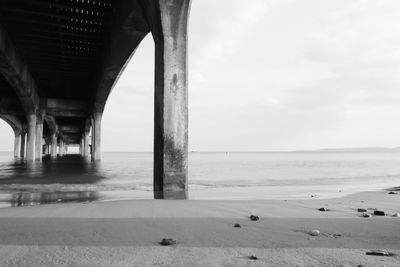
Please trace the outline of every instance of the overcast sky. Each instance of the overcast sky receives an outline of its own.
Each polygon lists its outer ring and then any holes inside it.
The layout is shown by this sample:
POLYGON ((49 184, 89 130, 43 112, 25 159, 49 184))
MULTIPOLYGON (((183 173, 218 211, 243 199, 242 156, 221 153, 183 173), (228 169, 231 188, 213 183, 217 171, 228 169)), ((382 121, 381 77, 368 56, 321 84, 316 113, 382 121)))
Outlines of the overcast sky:
MULTIPOLYGON (((227 0, 192 0, 189 29, 189 145, 191 150, 208 151, 254 151, 312 149, 329 147, 400 146, 400 1, 396 0, 227 0)), ((109 98, 103 118, 102 131, 102 151, 153 151, 154 43, 149 35, 136 52, 109 98)), ((10 127, 0 122, 0 150, 12 150, 13 134, 10 127)))

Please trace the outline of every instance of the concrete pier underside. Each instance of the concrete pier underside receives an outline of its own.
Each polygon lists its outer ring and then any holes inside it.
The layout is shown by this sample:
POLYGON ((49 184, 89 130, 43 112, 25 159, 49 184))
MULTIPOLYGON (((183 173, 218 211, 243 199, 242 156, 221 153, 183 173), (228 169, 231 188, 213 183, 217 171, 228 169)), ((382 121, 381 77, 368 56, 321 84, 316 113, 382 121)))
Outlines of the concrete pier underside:
POLYGON ((121 73, 144 37, 148 34, 152 34, 155 44, 155 54, 154 151, 154 189, 156 197, 185 197, 187 189, 188 120, 187 75, 187 26, 191 0, 99 0, 79 2, 46 0, 41 1, 15 0, 4 0, 0 5, 0 75, 0 116, 13 127, 15 135, 14 158, 26 158, 27 162, 41 161, 43 151, 49 153, 52 158, 64 155, 68 146, 79 145, 82 156, 90 156, 94 162, 101 160, 101 120, 108 97, 121 73))

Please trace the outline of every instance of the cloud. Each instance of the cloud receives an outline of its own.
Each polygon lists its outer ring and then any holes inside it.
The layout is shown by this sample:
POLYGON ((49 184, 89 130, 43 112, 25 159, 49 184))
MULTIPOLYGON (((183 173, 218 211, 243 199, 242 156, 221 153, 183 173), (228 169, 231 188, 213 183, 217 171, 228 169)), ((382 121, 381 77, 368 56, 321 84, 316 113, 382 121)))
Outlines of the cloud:
MULTIPOLYGON (((400 119, 400 75, 400 2, 396 0, 375 1, 341 0, 330 1, 310 0, 275 1, 265 0, 202 0, 192 2, 189 32, 189 130, 190 148, 201 150, 285 150, 327 147, 362 146, 386 145, 393 146, 399 145, 400 127, 396 127, 400 119)), ((151 38, 147 38, 135 55, 110 98, 103 125, 105 133, 104 150, 152 150, 153 119, 154 47, 151 38), (114 136, 126 136, 131 140, 125 145, 125 139, 114 136)))

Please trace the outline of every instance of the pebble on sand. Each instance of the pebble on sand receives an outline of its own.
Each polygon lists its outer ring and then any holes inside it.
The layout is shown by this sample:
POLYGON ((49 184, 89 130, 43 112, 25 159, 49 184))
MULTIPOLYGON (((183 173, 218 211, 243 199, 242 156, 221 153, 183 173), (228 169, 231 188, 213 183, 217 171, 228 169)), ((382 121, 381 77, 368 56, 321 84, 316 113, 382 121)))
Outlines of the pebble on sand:
POLYGON ((235 224, 234 225, 235 228, 240 228, 241 226, 241 225, 237 223, 235 224))
POLYGON ((323 212, 328 211, 329 211, 329 209, 322 207, 323 208, 319 208, 318 210, 323 212))
POLYGON ((381 249, 377 250, 373 250, 366 252, 366 255, 381 256, 389 256, 393 255, 389 252, 385 250, 380 250, 381 249))
POLYGON ((259 216, 251 214, 249 218, 250 218, 251 221, 258 221, 259 220, 259 216))
POLYGON ((315 229, 313 230, 312 230, 308 233, 312 236, 319 236, 320 235, 320 231, 315 229))
POLYGON ((385 216, 386 215, 384 211, 376 210, 374 211, 374 215, 379 216, 385 216))
POLYGON ((392 192, 387 193, 390 194, 398 194, 398 192, 390 191, 392 192))
POLYGON ((161 242, 159 243, 164 246, 168 246, 177 244, 177 240, 172 238, 163 238, 161 242))
POLYGON ((370 218, 373 216, 371 214, 365 213, 361 216, 363 217, 366 218, 370 218))
POLYGON ((252 255, 248 257, 250 260, 256 260, 259 258, 257 256, 253 255, 252 255))
POLYGON ((360 212, 367 212, 367 210, 362 208, 358 208, 357 211, 360 212))

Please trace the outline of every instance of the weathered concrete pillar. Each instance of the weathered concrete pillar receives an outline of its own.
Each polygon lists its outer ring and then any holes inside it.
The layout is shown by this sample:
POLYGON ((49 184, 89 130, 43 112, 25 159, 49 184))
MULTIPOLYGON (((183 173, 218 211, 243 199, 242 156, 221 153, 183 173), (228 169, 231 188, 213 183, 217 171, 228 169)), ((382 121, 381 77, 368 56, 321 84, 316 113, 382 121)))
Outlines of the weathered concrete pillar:
POLYGON ((26 134, 25 131, 21 133, 21 137, 20 152, 20 157, 23 158, 25 157, 26 148, 25 145, 26 134))
POLYGON ((90 138, 91 140, 90 149, 90 153, 92 161, 93 161, 94 155, 94 150, 93 146, 94 142, 94 125, 93 127, 94 123, 92 119, 92 129, 90 138))
POLYGON ((94 112, 93 116, 93 120, 94 124, 93 131, 92 136, 93 134, 92 150, 93 148, 92 157, 92 161, 100 161, 101 159, 101 125, 102 113, 100 112, 94 112))
POLYGON ((47 140, 46 147, 47 150, 46 151, 47 155, 50 155, 51 153, 51 140, 47 140))
POLYGON ((85 132, 83 136, 83 156, 86 157, 89 155, 89 133, 85 132))
POLYGON ((60 140, 59 145, 59 155, 62 156, 64 155, 64 144, 63 140, 60 140))
POLYGON ((185 195, 188 188, 187 183, 188 131, 188 100, 187 77, 187 24, 190 5, 190 0, 159 0, 161 27, 161 36, 155 37, 155 57, 156 61, 155 72, 155 104, 154 165, 154 192, 161 192, 160 197, 165 197, 169 195, 179 197, 179 193, 185 195))
POLYGON ((41 161, 42 159, 43 143, 42 145, 43 135, 43 124, 44 114, 40 113, 37 117, 36 126, 36 138, 35 153, 35 157, 37 161, 41 161))
POLYGON ((51 136, 51 158, 57 158, 57 134, 55 133, 54 132, 51 136))
POLYGON ((21 132, 19 131, 15 131, 14 134, 15 134, 14 145, 14 158, 20 158, 21 154, 21 132))
POLYGON ((27 148, 26 157, 28 162, 32 162, 35 161, 35 156, 36 130, 36 114, 32 114, 27 116, 28 125, 27 132, 27 148))

